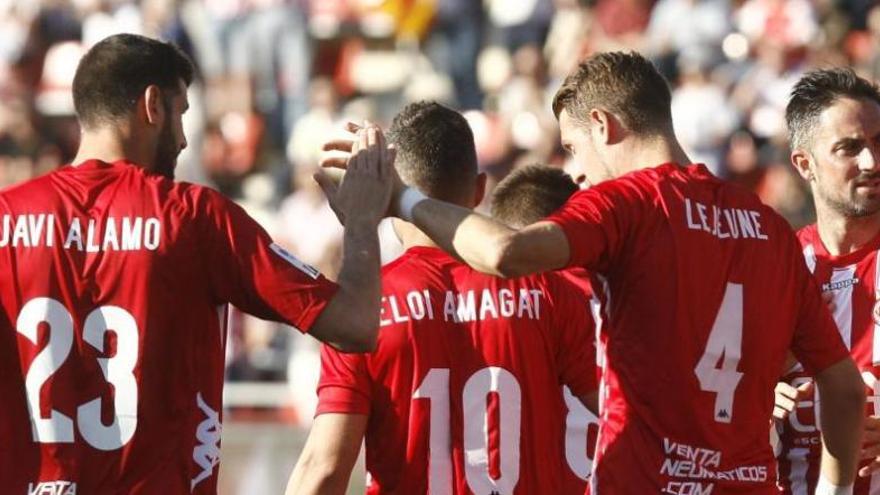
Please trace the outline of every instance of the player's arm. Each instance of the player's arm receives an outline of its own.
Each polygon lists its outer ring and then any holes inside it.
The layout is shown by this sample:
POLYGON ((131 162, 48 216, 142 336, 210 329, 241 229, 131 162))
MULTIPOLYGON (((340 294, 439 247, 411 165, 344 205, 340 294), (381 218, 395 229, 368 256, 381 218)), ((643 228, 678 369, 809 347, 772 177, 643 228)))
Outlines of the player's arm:
MULTIPOLYGON (((550 222, 539 222, 517 231, 497 221, 468 209, 442 201, 426 198, 413 188, 408 188, 402 181, 396 171, 392 170, 390 176, 393 192, 388 215, 397 216, 413 223, 444 250, 460 259, 479 271, 497 276, 511 277, 561 268, 568 264, 570 258, 568 239, 560 227, 550 222)), ((346 168, 353 141, 350 135, 326 142, 323 146, 325 153, 321 160, 321 166, 329 168, 346 168)), ((357 125, 349 124, 349 130, 360 129, 357 125)))
POLYGON ((287 495, 342 495, 346 492, 352 470, 357 459, 366 429, 368 416, 357 414, 321 414, 315 419, 304 448, 291 475, 286 491, 287 495))
POLYGON ((388 205, 390 191, 387 176, 393 170, 394 152, 387 149, 384 139, 377 128, 370 127, 363 130, 358 135, 359 141, 348 163, 347 179, 339 185, 323 180, 319 181, 332 207, 341 213, 345 219, 342 265, 337 281, 339 289, 311 327, 310 334, 318 339, 346 352, 368 352, 375 348, 379 323, 380 281, 380 257, 377 225, 388 205))
POLYGON ((821 477, 828 483, 835 486, 844 487, 850 485, 854 482, 856 466, 858 462, 865 405, 864 386, 854 361, 848 357, 822 371, 815 376, 816 385, 820 398, 820 428, 823 446, 821 469, 821 477))
MULTIPOLYGON (((527 226, 520 230, 514 230, 503 224, 471 210, 441 201, 427 198, 420 201, 412 208, 411 221, 443 249, 455 255, 474 268, 482 272, 497 276, 512 277, 562 268, 567 265, 570 256, 568 240, 562 229, 554 223, 543 221, 527 226)), ((404 189, 400 194, 412 194, 411 189, 404 189)), ((397 213, 406 216, 407 212, 397 213)))

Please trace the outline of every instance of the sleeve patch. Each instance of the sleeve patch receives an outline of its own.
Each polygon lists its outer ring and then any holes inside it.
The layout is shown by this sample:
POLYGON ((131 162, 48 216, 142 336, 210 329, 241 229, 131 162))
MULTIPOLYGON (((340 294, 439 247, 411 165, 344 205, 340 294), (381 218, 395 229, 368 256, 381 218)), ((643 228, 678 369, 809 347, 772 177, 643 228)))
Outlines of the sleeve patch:
POLYGON ((271 243, 270 247, 275 253, 293 266, 313 279, 317 279, 320 275, 320 271, 316 268, 308 264, 303 262, 282 247, 275 243, 271 243))

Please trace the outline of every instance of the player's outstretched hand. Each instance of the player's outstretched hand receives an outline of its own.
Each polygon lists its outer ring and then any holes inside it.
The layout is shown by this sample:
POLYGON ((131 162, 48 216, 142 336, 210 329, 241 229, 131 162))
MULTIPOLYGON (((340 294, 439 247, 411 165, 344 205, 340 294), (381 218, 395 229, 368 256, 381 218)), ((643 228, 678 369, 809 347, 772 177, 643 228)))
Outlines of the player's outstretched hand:
POLYGON ((368 125, 358 130, 345 167, 347 171, 339 185, 325 172, 319 172, 315 177, 328 199, 329 204, 340 220, 344 224, 355 218, 370 224, 376 224, 388 212, 393 183, 390 177, 394 170, 395 149, 387 146, 380 129, 372 125, 368 125))
POLYGON ((777 383, 775 390, 775 401, 773 413, 773 417, 778 420, 785 420, 794 409, 799 401, 807 396, 811 391, 813 387, 813 382, 811 381, 801 385, 796 388, 784 382, 777 383))
POLYGON ((319 165, 323 168, 345 169, 352 152, 354 146, 358 138, 357 133, 365 127, 351 122, 347 122, 345 129, 322 144, 319 160, 319 165))

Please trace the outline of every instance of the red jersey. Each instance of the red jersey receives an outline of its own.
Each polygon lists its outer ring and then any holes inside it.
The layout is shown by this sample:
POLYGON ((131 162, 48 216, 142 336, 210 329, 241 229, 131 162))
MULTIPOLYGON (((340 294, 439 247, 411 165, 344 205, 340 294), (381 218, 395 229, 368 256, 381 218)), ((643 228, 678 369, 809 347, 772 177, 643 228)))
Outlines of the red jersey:
MULTIPOLYGON (((842 256, 830 255, 821 240, 814 224, 797 232, 806 261, 821 289, 842 338, 860 370, 868 390, 866 413, 870 415, 880 415, 880 326, 880 270, 877 263, 880 235, 859 250, 842 256)), ((780 435, 782 450, 779 457, 780 485, 786 494, 813 494, 818 479, 821 450, 821 435, 817 427, 819 400, 812 394, 799 402, 782 426, 780 435)), ((856 478, 854 495, 880 494, 880 474, 876 473, 870 478, 856 478)), ((784 380, 797 387, 811 379, 801 366, 797 366, 784 380)))
POLYGON ((0 193, 0 398, 0 485, 5 493, 215 494, 221 425, 221 397, 224 369, 225 309, 228 302, 256 316, 286 322, 306 332, 336 290, 335 285, 273 244, 270 238, 243 210, 210 189, 171 181, 124 162, 108 163, 90 161, 76 167, 66 167, 0 193))
MULTIPOLYGON (((564 473, 562 493, 582 494, 586 491, 592 468, 598 434, 599 420, 597 416, 583 405, 571 392, 567 386, 562 386, 565 405, 565 457, 568 468, 564 473)), ((602 321, 599 301, 593 294, 588 272, 579 267, 559 272, 581 290, 585 301, 589 301, 591 316, 595 334, 593 344, 598 344, 598 334, 602 321)), ((596 371, 597 383, 601 376, 601 347, 596 347, 596 371)))
POLYGON ((667 164, 635 172, 577 193, 549 219, 563 228, 571 247, 570 266, 585 266, 601 284, 592 286, 603 301, 602 345, 605 359, 601 387, 601 426, 591 485, 594 495, 662 493, 775 493, 776 469, 768 434, 775 385, 789 347, 813 374, 847 357, 847 353, 803 261, 796 238, 784 220, 749 192, 714 178, 702 165, 683 167, 667 164))
POLYGON ((596 390, 589 309, 581 291, 557 273, 507 280, 481 274, 436 248, 414 247, 383 268, 383 299, 377 350, 371 354, 341 354, 324 345, 317 413, 369 414, 366 436, 366 463, 369 476, 367 494, 510 494, 563 493, 562 480, 566 468, 563 442, 564 406, 560 387, 567 384, 578 397, 596 390))

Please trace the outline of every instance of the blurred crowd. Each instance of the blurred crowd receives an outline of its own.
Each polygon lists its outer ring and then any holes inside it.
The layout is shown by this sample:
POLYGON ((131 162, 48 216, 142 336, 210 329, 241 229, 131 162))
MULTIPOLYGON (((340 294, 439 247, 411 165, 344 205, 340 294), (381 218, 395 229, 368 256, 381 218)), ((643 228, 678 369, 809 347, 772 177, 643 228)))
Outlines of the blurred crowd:
MULTIPOLYGON (((849 65, 871 80, 880 76, 880 3, 869 0, 0 0, 0 189, 58 167, 73 157, 79 136, 69 89, 79 57, 94 43, 111 34, 129 31, 174 41, 191 56, 199 73, 190 91, 191 110, 184 117, 189 146, 180 157, 177 178, 213 186, 243 205, 282 245, 333 277, 340 256, 341 228, 311 178, 317 166, 319 144, 349 121, 373 120, 386 124, 405 103, 426 99, 439 100, 463 111, 474 130, 480 165, 493 185, 518 165, 538 162, 568 167, 549 102, 564 77, 586 55, 601 50, 634 49, 650 57, 671 82, 676 133, 694 160, 706 163, 715 173, 752 189, 798 227, 813 220, 807 189, 789 166, 783 113, 791 86, 804 71, 817 66, 849 65)), ((302 410, 309 408, 319 367, 314 343, 285 328, 235 313, 229 356, 229 380, 291 381, 302 410)))

